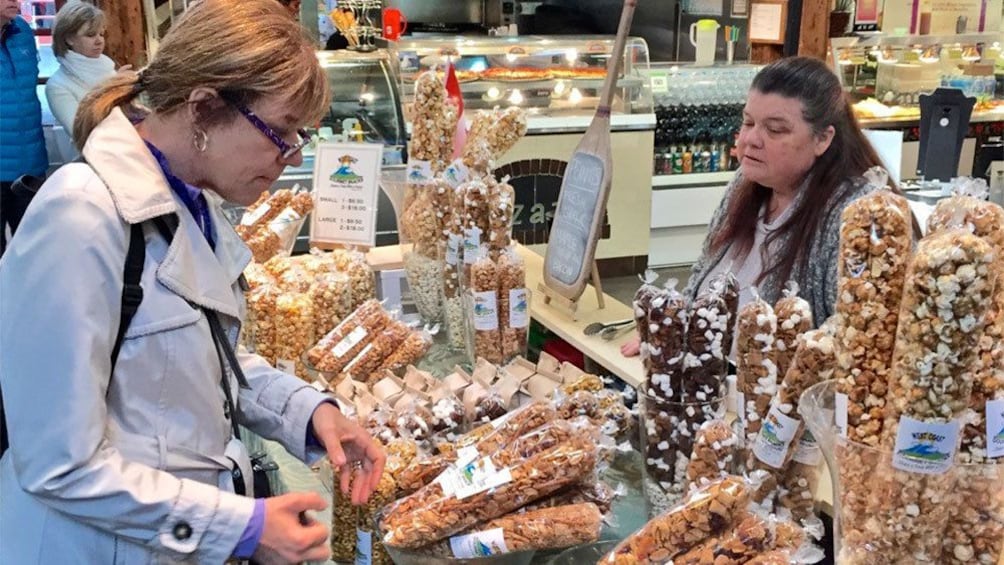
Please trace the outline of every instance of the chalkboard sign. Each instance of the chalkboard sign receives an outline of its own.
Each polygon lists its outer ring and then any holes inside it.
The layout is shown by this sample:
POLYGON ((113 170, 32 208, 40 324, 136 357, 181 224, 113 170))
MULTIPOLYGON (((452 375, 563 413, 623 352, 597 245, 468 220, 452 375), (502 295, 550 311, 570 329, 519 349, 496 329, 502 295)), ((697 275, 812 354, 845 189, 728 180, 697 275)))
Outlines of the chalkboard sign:
POLYGON ((552 226, 545 259, 545 278, 550 279, 548 284, 560 291, 566 298, 577 299, 581 294, 594 259, 598 227, 605 211, 608 179, 604 178, 606 169, 602 159, 590 153, 576 151, 567 167, 552 226))

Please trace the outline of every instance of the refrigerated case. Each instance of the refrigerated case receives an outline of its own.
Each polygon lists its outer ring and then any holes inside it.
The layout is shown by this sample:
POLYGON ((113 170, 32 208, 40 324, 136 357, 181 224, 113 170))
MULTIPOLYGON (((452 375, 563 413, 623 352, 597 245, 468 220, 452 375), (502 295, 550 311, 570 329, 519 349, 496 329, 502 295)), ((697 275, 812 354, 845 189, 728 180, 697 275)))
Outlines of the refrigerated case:
MULTIPOLYGON (((528 133, 496 166, 496 176, 508 176, 517 194, 514 238, 542 253, 558 196, 564 168, 595 113, 615 38, 607 36, 525 36, 521 37, 440 37, 405 40, 398 44, 406 113, 412 99, 414 79, 422 72, 443 67, 448 60, 456 65, 466 112, 497 107, 520 106, 528 113, 528 133)), ((631 270, 648 259, 648 228, 637 220, 639 214, 648 215, 651 199, 648 190, 652 165, 655 119, 647 74, 649 63, 647 44, 639 38, 629 38, 615 89, 611 119, 611 140, 614 166, 612 191, 597 255, 602 270, 611 265, 629 265, 631 270)))
POLYGON ((649 246, 649 263, 653 266, 674 266, 692 264, 699 257, 710 221, 738 164, 734 155, 734 140, 742 121, 742 110, 751 82, 761 67, 743 64, 700 67, 691 64, 657 63, 652 65, 649 74, 657 118, 653 165, 649 246))

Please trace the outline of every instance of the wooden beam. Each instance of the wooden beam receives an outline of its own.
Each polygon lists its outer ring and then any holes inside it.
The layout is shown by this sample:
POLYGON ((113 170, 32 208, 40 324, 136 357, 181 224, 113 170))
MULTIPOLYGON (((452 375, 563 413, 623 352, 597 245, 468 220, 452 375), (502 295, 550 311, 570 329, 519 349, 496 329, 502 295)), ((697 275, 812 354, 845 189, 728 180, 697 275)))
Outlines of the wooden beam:
POLYGON ((813 57, 825 60, 828 46, 830 5, 830 0, 802 0, 802 8, 798 49, 798 55, 813 57))
POLYGON ((97 0, 97 5, 105 12, 106 26, 106 43, 105 54, 115 61, 117 66, 129 64, 137 69, 146 63, 146 37, 144 27, 143 9, 141 0, 97 0))

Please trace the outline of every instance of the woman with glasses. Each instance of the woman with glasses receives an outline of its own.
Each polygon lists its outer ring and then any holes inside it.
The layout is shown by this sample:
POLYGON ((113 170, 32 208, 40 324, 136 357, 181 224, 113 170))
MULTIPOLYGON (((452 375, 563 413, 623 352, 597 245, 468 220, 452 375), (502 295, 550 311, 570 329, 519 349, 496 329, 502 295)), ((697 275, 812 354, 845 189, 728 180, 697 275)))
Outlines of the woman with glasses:
POLYGON ((89 93, 77 111, 74 137, 86 161, 63 166, 39 191, 0 265, 0 375, 10 446, 0 459, 0 563, 47 564, 219 563, 250 558, 266 564, 324 560, 329 553, 326 527, 311 516, 327 504, 316 494, 295 493, 258 500, 241 494, 254 492, 248 455, 239 438, 238 424, 277 442, 306 463, 326 455, 338 470, 346 493, 354 471, 352 498, 357 505, 370 497, 386 460, 380 447, 319 392, 234 346, 245 310, 240 276, 252 255, 221 214, 222 201, 250 205, 288 166, 301 164, 302 127, 317 120, 328 107, 328 82, 298 24, 273 0, 205 0, 192 6, 164 39, 155 57, 142 72, 118 74, 89 93), (122 325, 124 306, 136 303, 137 293, 143 297, 134 315, 122 325), (125 286, 137 273, 143 291, 125 286))

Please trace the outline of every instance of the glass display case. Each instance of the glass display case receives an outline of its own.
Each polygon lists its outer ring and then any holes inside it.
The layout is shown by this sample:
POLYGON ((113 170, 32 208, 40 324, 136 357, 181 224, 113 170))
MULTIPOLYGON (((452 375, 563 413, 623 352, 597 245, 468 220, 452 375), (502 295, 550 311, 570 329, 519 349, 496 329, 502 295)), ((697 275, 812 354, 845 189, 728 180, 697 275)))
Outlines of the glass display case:
MULTIPOLYGON (((434 37, 405 40, 397 44, 405 103, 412 97, 414 80, 421 72, 435 68, 442 69, 449 60, 455 63, 466 109, 486 109, 498 106, 518 105, 527 109, 533 122, 533 117, 560 117, 591 116, 597 106, 614 40, 607 36, 523 36, 519 37, 434 37)), ((652 114, 652 99, 645 73, 649 67, 648 47, 642 38, 628 38, 612 109, 615 119, 619 115, 652 114)))
POLYGON ((954 87, 977 99, 971 122, 1001 121, 1004 117, 1004 60, 1001 55, 1002 33, 987 33, 938 36, 934 35, 893 36, 877 33, 852 37, 831 39, 829 58, 831 65, 852 99, 856 116, 867 126, 878 126, 919 120, 919 96, 931 92, 939 87, 954 87))
MULTIPOLYGON (((396 58, 386 50, 364 53, 342 50, 317 52, 317 56, 328 77, 332 98, 328 112, 322 118, 317 128, 310 131, 315 142, 319 140, 378 143, 384 146, 383 164, 388 168, 403 164, 407 139, 402 109, 396 58)), ((310 144, 303 151, 303 163, 298 167, 288 167, 273 188, 288 188, 296 185, 311 188, 313 183, 314 155, 314 144, 310 144)), ((377 221, 377 245, 397 244, 396 216, 390 200, 381 190, 377 221)), ((306 226, 297 241, 296 251, 306 251, 308 234, 306 226)))

